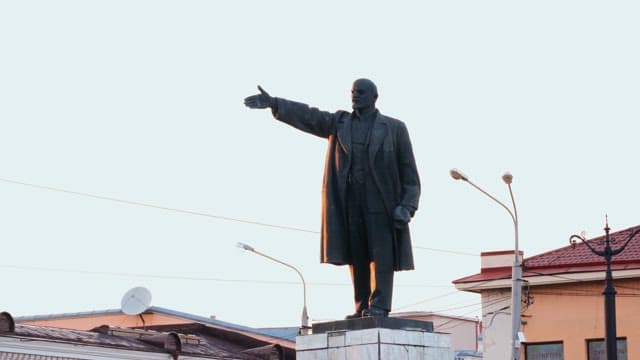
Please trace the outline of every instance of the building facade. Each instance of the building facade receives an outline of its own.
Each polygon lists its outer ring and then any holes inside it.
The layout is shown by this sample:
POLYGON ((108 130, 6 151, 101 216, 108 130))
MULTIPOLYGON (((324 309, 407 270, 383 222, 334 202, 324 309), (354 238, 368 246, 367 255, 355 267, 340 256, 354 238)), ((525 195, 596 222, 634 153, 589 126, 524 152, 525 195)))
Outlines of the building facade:
MULTIPOLYGON (((534 360, 541 359, 604 360, 605 312, 603 293, 605 274, 605 263, 603 258, 592 253, 584 243, 578 243, 546 252, 523 260, 521 331, 525 335, 521 347, 521 359, 534 360)), ((511 268, 514 257, 514 251, 482 252, 480 273, 456 280, 454 284, 460 290, 481 293, 483 308, 483 347, 485 359, 507 359, 511 350, 511 268)), ((640 235, 638 239, 632 240, 623 252, 613 257, 612 269, 616 294, 618 360, 640 359, 640 327, 637 323, 640 306, 640 235)), ((620 247, 640 225, 611 234, 614 248, 620 247)), ((604 236, 589 239, 589 245, 601 250, 604 236)))

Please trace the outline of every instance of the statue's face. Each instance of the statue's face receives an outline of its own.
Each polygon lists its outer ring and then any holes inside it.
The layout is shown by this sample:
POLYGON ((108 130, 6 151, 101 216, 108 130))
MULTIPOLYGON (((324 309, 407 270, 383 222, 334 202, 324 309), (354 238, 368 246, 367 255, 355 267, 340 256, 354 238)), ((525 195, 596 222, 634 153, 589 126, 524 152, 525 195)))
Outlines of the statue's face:
POLYGON ((375 84, 371 81, 367 79, 359 79, 354 82, 351 93, 352 97, 352 107, 355 109, 360 109, 369 108, 374 106, 377 99, 377 90, 375 84))

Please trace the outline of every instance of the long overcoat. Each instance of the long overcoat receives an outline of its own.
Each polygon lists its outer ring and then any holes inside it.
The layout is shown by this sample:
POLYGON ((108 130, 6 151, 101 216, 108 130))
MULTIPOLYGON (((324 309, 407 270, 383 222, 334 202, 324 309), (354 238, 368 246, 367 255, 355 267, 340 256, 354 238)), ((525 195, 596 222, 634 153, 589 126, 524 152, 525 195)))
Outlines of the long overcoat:
MULTIPOLYGON (((347 180, 350 169, 352 157, 351 128, 352 114, 343 110, 333 113, 320 110, 298 102, 277 98, 273 113, 275 118, 300 130, 328 139, 328 147, 325 164, 322 193, 321 262, 341 265, 352 264, 348 243, 348 230, 346 212, 347 180)), ((392 215, 396 206, 401 205, 411 210, 411 215, 418 207, 420 192, 420 181, 407 128, 403 122, 381 114, 378 112, 372 126, 368 149, 369 168, 376 187, 382 196, 387 214, 390 219, 389 224, 393 224, 392 215)), ((413 270, 414 266, 409 227, 405 226, 401 229, 395 229, 394 236, 390 241, 394 241, 394 270, 413 270)))

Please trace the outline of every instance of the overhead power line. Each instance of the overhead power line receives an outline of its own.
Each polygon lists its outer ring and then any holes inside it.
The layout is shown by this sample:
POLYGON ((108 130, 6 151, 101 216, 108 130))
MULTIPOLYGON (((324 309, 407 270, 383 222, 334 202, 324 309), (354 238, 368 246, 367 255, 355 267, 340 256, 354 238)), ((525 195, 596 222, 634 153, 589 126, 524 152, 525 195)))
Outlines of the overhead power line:
POLYGON ((481 255, 477 254, 465 252, 453 250, 440 249, 428 247, 418 246, 412 246, 417 249, 427 250, 430 251, 441 252, 459 255, 472 256, 477 257, 481 255))
POLYGON ((445 297, 453 295, 459 293, 459 292, 460 291, 457 290, 450 292, 433 297, 422 300, 421 301, 409 304, 394 308, 392 311, 395 312, 418 305, 419 305, 435 300, 445 297))
MULTIPOLYGON (((239 283, 269 284, 292 285, 300 285, 298 281, 259 280, 253 279, 235 279, 212 277, 181 276, 177 275, 168 275, 148 274, 121 272, 98 271, 49 267, 23 266, 4 264, 0 264, 0 268, 29 271, 55 272, 88 275, 95 275, 121 277, 134 278, 144 278, 170 280, 208 281, 218 282, 239 283)), ((396 284, 396 286, 401 287, 428 288, 449 288, 451 285, 423 284, 396 284)), ((351 286, 351 284, 347 283, 315 282, 311 282, 310 285, 317 286, 351 286)))
MULTIPOLYGON (((49 186, 30 183, 3 178, 0 178, 0 181, 12 184, 24 186, 38 189, 51 191, 86 197, 101 200, 114 202, 123 204, 150 208, 191 215, 206 217, 226 221, 236 222, 258 226, 274 228, 285 230, 309 233, 314 234, 320 234, 319 231, 290 226, 273 224, 218 215, 203 212, 188 210, 152 204, 100 195, 49 186)), ((417 249, 430 251, 469 256, 480 256, 477 254, 464 252, 453 250, 441 249, 414 245, 413 247, 417 249)))
POLYGON ((277 225, 266 223, 223 216, 216 215, 202 212, 181 209, 157 205, 105 196, 75 191, 48 186, 29 183, 1 178, 0 181, 41 189, 65 193, 80 196, 109 201, 130 205, 140 206, 168 211, 217 219, 220 220, 237 222, 254 225, 302 232, 319 234, 319 232, 306 229, 288 226, 277 225))

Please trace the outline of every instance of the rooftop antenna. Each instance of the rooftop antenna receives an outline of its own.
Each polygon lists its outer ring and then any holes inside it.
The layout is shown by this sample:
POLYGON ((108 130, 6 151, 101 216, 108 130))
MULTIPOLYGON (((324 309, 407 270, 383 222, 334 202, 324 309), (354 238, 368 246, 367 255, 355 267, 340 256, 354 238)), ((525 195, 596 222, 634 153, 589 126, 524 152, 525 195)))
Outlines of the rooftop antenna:
POLYGON ((146 325, 142 314, 150 307, 152 297, 150 292, 147 288, 143 287, 134 287, 125 293, 121 301, 121 311, 128 315, 139 315, 140 319, 142 320, 143 326, 146 330, 146 325))

